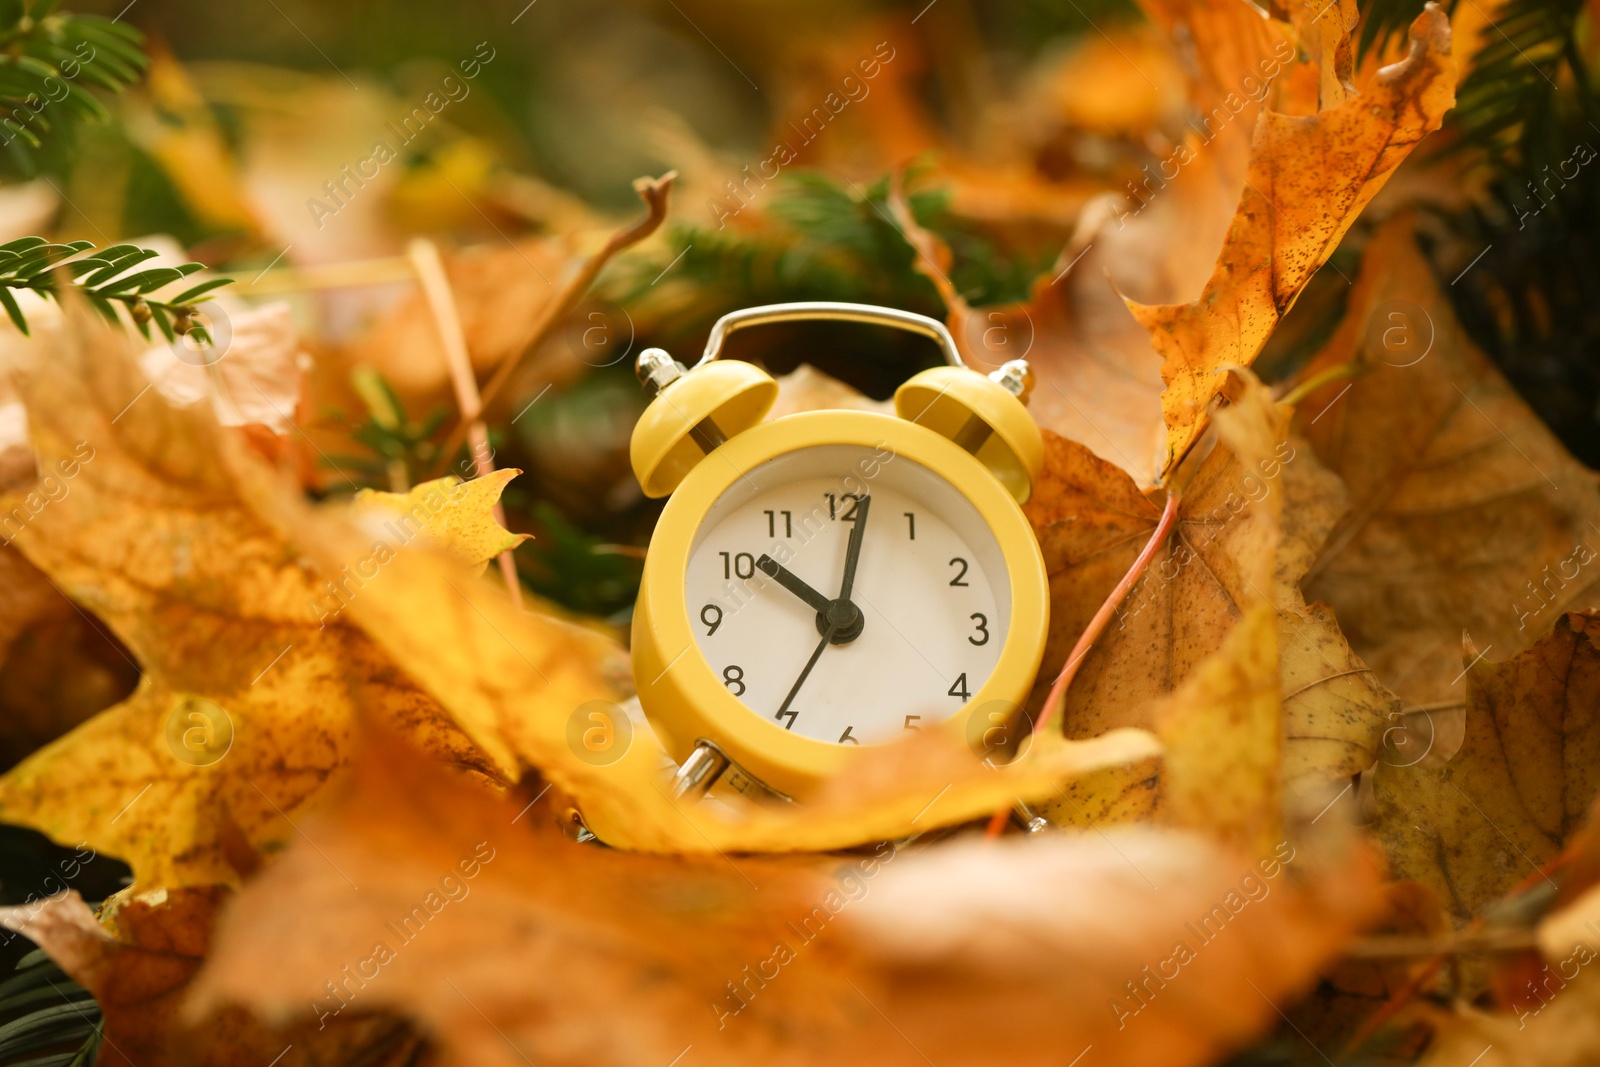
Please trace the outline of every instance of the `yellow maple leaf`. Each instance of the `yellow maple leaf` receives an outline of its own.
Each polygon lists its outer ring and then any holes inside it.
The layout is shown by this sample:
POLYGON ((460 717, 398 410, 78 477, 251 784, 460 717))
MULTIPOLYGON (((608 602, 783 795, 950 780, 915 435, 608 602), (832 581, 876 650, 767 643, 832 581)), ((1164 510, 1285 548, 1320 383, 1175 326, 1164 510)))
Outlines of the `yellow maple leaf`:
POLYGON ((453 474, 418 484, 403 495, 365 488, 355 495, 351 508, 358 522, 377 536, 386 536, 392 547, 403 546, 417 536, 462 564, 482 569, 490 560, 531 538, 529 534, 513 534, 502 526, 494 510, 507 483, 522 472, 515 469, 502 469, 464 483, 453 474))
MULTIPOLYGON (((422 553, 363 534, 348 556, 317 572, 284 536, 247 509, 220 457, 237 434, 219 429, 205 408, 173 409, 147 390, 128 353, 125 339, 80 322, 61 335, 44 334, 28 347, 21 389, 40 466, 60 472, 64 491, 33 514, 14 536, 14 545, 72 599, 102 620, 137 658, 143 674, 133 694, 27 758, 0 779, 0 817, 126 860, 143 887, 235 882, 249 852, 271 850, 292 834, 297 813, 343 765, 353 720, 361 713, 392 724, 437 756, 492 778, 496 770, 452 720, 350 622, 347 607, 394 578, 385 572, 396 557, 422 553)), ((447 506, 456 523, 483 521, 502 481, 490 481, 447 506)))

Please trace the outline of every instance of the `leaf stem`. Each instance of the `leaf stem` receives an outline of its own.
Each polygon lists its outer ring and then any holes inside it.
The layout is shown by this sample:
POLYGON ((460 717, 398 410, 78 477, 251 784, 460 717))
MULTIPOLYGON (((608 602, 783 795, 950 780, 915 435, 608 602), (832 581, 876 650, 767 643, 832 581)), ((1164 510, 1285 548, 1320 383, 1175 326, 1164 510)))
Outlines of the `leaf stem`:
MULTIPOLYGON (((587 259, 573 277, 564 283, 545 304, 527 342, 521 351, 504 359, 481 391, 480 410, 489 407, 517 369, 541 344, 547 335, 576 308, 607 262, 621 251, 651 235, 665 219, 669 192, 677 176, 677 171, 670 171, 659 179, 641 178, 634 182, 635 191, 645 203, 647 213, 644 218, 614 233, 604 246, 587 259)), ((440 468, 452 462, 456 453, 466 440, 473 422, 462 414, 448 435, 438 455, 437 464, 440 468)))
POLYGON ((1293 387, 1279 402, 1290 407, 1295 407, 1313 393, 1331 383, 1353 377, 1364 372, 1364 368, 1359 366, 1354 359, 1336 365, 1293 387))
MULTIPOLYGON (((1034 726, 1034 733, 1040 733, 1064 707, 1066 692, 1083 661, 1108 624, 1112 616, 1143 575, 1156 554, 1166 542, 1175 526, 1181 495, 1174 489, 1169 491, 1160 520, 1142 551, 1081 634, 1048 693, 1039 718, 1034 726)), ((991 819, 985 834, 991 838, 999 836, 1010 816, 1010 809, 1001 809, 991 819)))

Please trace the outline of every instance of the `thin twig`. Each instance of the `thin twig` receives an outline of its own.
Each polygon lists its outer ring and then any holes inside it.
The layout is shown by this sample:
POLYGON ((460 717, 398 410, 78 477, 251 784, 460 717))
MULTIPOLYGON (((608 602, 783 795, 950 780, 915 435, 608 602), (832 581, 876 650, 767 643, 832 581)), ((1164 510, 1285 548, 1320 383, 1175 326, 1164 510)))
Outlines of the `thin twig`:
MULTIPOLYGON (((482 407, 463 329, 452 290, 436 245, 428 238, 416 238, 409 244, 409 256, 435 322, 445 353, 463 424, 468 425, 476 476, 481 478, 493 474, 494 466, 485 425, 481 417, 482 407)), ((522 605, 521 590, 512 550, 505 550, 498 557, 499 567, 514 606, 520 611, 522 605)), ((494 507, 495 520, 505 526, 504 508, 497 501, 494 507)))
MULTIPOLYGON (((1165 543, 1174 528, 1179 508, 1180 495, 1175 487, 1168 494, 1161 517, 1148 543, 1079 637, 1049 692, 1033 732, 1040 733, 1049 725, 1054 716, 1064 708, 1066 692, 1082 663, 1120 605, 1145 572, 1155 555, 1165 543)), ((991 838, 999 836, 1010 816, 1010 809, 1002 809, 993 816, 985 833, 991 838)))
MULTIPOLYGON (((1451 953, 1441 952, 1432 957, 1415 972, 1410 979, 1368 1018, 1350 1039, 1340 1059, 1348 1060, 1430 982, 1450 957, 1451 953)), ((1568 862, 1569 858, 1564 852, 1514 886, 1502 899, 1514 897, 1541 881, 1547 880, 1568 862)), ((1457 934, 1458 939, 1478 935, 1487 923, 1481 914, 1457 934)))
POLYGON ((973 362, 968 346, 967 324, 971 314, 971 307, 947 275, 954 258, 948 246, 942 239, 919 224, 915 219, 904 191, 904 167, 892 171, 887 201, 890 211, 899 227, 902 236, 915 252, 914 268, 933 284, 946 308, 946 323, 964 359, 973 362))
MULTIPOLYGON (((544 307, 528 343, 519 354, 502 362, 482 390, 481 399, 483 407, 490 405, 524 360, 539 347, 552 330, 569 316, 586 294, 603 267, 615 254, 652 235, 666 216, 668 195, 677 175, 674 170, 657 179, 641 178, 634 181, 634 188, 646 205, 647 215, 640 221, 615 233, 602 248, 589 258, 580 269, 544 307)), ((463 413, 440 450, 438 463, 442 466, 448 465, 465 439, 470 425, 463 413)))
POLYGON ((1454 934, 1440 937, 1395 935, 1380 935, 1358 938, 1349 944, 1343 954, 1345 958, 1359 960, 1386 960, 1487 953, 1505 953, 1525 951, 1537 947, 1537 938, 1533 930, 1517 929, 1454 934))

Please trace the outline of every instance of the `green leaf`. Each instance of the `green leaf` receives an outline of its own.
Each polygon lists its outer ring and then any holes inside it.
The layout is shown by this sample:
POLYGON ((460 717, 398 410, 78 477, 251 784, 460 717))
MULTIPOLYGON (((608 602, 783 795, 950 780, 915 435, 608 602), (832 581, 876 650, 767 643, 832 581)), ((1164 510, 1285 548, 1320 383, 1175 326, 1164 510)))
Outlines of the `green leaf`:
POLYGON ((97 311, 113 326, 120 326, 120 321, 113 306, 110 301, 96 293, 86 291, 84 295, 92 307, 97 311))
POLYGON ((156 304, 150 304, 152 319, 168 342, 169 343, 176 343, 177 336, 173 328, 166 308, 156 304))
POLYGON ((9 288, 0 287, 0 304, 3 304, 6 313, 18 330, 26 336, 30 333, 29 327, 21 310, 9 288))
POLYGON ((220 287, 234 282, 233 278, 224 277, 210 279, 171 298, 167 302, 173 305, 182 305, 194 303, 198 297, 220 287))
POLYGON ((107 295, 113 295, 132 289, 142 294, 181 278, 185 277, 185 273, 175 268, 165 267, 158 267, 125 276, 97 287, 97 291, 107 295))
POLYGON ((101 253, 101 257, 112 259, 109 266, 88 276, 83 283, 86 287, 97 288, 106 281, 137 264, 158 256, 159 252, 155 250, 140 249, 135 246, 125 246, 132 250, 112 258, 111 253, 116 249, 109 249, 101 253))

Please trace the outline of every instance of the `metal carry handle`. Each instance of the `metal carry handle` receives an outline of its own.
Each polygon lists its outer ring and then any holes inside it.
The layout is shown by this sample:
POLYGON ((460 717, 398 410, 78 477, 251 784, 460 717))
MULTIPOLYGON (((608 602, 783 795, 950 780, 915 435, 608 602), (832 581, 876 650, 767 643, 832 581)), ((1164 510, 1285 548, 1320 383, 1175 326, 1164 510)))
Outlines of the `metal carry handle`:
POLYGON ((716 321, 710 332, 705 349, 696 367, 702 366, 718 358, 728 336, 738 330, 752 326, 795 321, 827 320, 866 323, 893 327, 926 336, 938 344, 948 365, 962 368, 966 366, 951 334, 944 324, 930 317, 902 310, 872 305, 830 301, 807 301, 766 305, 730 312, 716 321))

